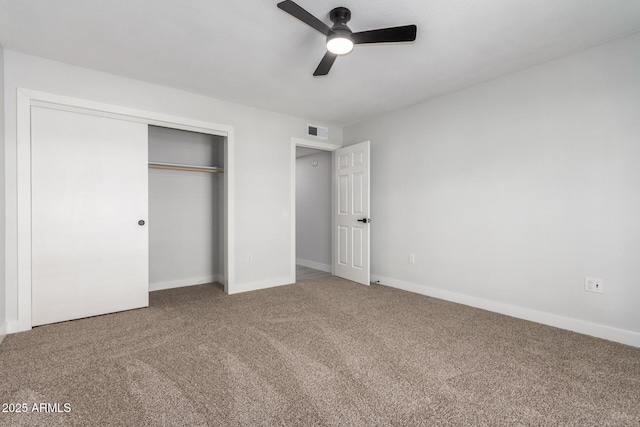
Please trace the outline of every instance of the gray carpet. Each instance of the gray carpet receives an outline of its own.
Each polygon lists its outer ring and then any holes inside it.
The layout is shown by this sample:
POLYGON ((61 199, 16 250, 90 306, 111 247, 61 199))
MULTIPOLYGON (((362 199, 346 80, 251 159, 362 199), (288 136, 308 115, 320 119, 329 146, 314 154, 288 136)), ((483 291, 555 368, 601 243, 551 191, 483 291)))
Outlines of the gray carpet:
POLYGON ((366 287, 332 277, 309 282, 226 297, 218 285, 205 285, 151 293, 150 308, 39 327, 32 331, 8 336, 0 347, 0 403, 27 403, 28 413, 0 413, 0 426, 62 425, 193 426, 216 425, 368 426, 372 425, 575 426, 640 425, 640 349, 635 348, 381 286, 366 287), (70 404, 70 412, 43 413, 31 412, 34 403, 70 404))

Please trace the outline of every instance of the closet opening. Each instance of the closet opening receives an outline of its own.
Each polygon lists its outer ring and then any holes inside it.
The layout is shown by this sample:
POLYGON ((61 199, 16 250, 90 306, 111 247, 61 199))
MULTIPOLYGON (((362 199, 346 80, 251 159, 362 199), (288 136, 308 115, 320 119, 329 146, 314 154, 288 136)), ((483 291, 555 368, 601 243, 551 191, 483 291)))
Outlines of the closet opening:
POLYGON ((225 149, 226 137, 171 128, 149 125, 148 133, 149 193, 149 291, 212 283, 222 284, 226 282, 225 263, 225 173, 225 149))

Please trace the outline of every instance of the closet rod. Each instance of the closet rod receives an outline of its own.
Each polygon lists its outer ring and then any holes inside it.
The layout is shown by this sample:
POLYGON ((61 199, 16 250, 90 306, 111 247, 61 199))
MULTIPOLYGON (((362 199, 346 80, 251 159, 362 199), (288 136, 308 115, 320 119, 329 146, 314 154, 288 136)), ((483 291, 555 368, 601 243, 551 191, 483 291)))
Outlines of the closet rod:
POLYGON ((170 170, 187 171, 203 172, 212 173, 224 173, 224 169, 215 167, 186 165, 178 164, 164 163, 150 162, 148 165, 149 168, 170 170))

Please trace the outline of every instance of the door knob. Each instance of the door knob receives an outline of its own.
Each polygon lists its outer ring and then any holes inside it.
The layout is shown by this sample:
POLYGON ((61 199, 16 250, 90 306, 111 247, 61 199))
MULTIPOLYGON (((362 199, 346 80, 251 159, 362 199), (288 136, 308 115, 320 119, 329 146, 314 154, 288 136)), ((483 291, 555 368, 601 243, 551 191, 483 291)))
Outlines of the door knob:
POLYGON ((145 221, 143 220, 139 220, 138 223, 138 225, 143 226, 145 225, 145 221))
POLYGON ((369 223, 371 222, 371 219, 367 218, 362 218, 364 219, 359 219, 357 220, 358 222, 369 223))

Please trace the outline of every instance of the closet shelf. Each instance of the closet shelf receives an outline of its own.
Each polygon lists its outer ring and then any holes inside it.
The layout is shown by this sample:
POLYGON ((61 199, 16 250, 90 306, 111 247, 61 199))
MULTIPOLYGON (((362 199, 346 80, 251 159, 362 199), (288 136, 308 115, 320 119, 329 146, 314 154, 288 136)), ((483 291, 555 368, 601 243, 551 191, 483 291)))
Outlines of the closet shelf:
POLYGON ((169 163, 149 162, 149 168, 170 170, 187 171, 203 172, 212 173, 225 173, 223 168, 204 166, 199 166, 169 163))

